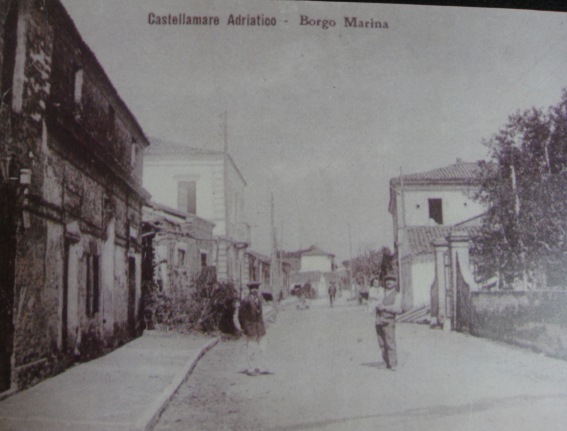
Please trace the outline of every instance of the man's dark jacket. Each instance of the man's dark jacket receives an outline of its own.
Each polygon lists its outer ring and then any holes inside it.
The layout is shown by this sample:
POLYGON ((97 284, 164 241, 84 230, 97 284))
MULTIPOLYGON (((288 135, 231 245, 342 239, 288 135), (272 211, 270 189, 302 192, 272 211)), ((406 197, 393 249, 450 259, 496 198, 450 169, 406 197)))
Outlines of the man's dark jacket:
POLYGON ((243 331, 246 336, 264 336, 266 333, 263 317, 262 306, 261 299, 257 296, 249 295, 241 301, 238 315, 238 319, 243 331))

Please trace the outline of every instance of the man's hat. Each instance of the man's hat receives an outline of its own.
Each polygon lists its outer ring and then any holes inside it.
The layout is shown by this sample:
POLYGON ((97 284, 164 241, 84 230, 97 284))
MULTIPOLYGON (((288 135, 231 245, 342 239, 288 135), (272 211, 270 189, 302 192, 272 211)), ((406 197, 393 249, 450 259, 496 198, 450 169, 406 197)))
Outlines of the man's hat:
POLYGON ((247 284, 247 287, 251 289, 255 288, 259 288, 261 284, 260 282, 251 282, 247 284))
POLYGON ((384 277, 384 281, 390 280, 397 281, 397 277, 393 274, 388 274, 384 277))

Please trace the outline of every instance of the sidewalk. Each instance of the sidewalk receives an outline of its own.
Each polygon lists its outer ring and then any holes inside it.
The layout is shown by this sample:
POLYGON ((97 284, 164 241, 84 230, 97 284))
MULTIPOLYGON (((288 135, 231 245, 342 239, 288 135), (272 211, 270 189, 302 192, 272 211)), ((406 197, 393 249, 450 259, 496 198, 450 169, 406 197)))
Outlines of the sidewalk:
POLYGON ((123 431, 149 430, 155 423, 166 403, 203 355, 219 341, 205 337, 152 331, 101 358, 77 365, 62 373, 0 402, 0 431, 123 431))

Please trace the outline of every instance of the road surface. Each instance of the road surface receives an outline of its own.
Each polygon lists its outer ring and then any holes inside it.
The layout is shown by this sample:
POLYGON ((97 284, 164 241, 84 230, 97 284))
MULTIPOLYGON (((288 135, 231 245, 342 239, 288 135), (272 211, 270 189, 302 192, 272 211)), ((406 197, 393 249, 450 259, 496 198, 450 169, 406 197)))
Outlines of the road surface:
POLYGON ((186 383, 180 389, 160 419, 155 430, 328 430, 473 431, 477 430, 522 431, 563 431, 567 429, 567 363, 525 350, 458 333, 430 329, 423 325, 397 324, 399 363, 397 371, 377 368, 379 353, 372 317, 364 308, 344 299, 332 309, 325 301, 314 301, 309 310, 298 310, 290 306, 280 312, 275 323, 268 328, 268 345, 265 358, 274 374, 251 377, 241 373, 245 368, 244 340, 222 342, 204 357, 186 383))

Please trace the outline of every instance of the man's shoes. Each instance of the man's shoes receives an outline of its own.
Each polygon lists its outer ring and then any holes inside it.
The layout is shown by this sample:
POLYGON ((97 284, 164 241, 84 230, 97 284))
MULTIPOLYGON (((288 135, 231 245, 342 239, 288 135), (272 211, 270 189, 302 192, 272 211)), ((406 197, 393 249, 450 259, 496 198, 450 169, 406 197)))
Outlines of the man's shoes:
POLYGON ((246 375, 251 376, 257 376, 259 373, 255 370, 246 370, 245 373, 246 375))
POLYGON ((388 368, 392 371, 396 371, 396 366, 391 366, 388 368))

